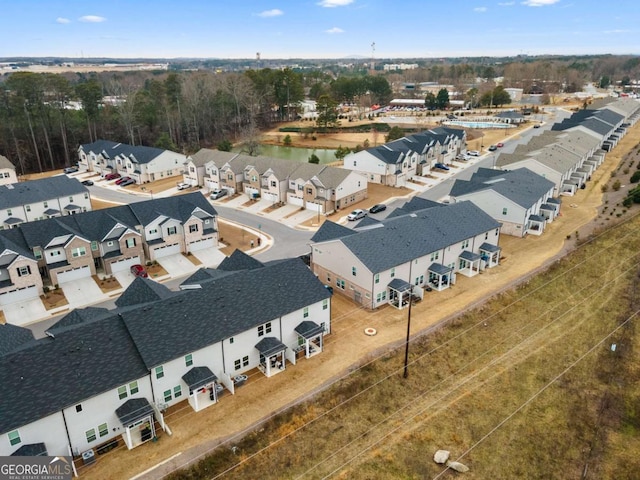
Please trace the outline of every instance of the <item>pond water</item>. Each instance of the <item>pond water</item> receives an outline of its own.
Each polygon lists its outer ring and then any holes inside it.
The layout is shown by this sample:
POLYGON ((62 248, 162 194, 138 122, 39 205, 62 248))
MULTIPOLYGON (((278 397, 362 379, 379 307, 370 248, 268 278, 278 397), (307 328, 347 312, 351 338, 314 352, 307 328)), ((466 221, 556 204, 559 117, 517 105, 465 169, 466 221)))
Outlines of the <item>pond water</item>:
MULTIPOLYGON (((308 162, 309 157, 314 153, 320 160, 321 164, 336 162, 335 151, 334 149, 314 149, 293 147, 289 147, 274 145, 260 145, 260 155, 277 158, 279 158, 301 162, 308 162)), ((240 151, 235 149, 234 149, 234 151, 240 151)))

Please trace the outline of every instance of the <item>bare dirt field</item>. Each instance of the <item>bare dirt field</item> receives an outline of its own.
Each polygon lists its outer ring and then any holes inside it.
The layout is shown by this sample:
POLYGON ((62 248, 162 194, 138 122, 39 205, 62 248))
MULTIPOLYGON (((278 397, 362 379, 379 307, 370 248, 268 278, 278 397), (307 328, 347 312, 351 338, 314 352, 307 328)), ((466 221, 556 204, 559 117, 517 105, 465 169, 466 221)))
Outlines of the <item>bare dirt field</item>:
MULTIPOLYGON (((430 429, 421 441, 428 439, 432 442, 415 450, 413 446, 405 454, 395 449, 401 439, 413 440, 414 429, 403 428, 399 437, 387 429, 389 448, 385 450, 378 444, 360 458, 367 463, 363 473, 349 469, 349 464, 327 462, 329 470, 334 467, 348 472, 344 478, 397 478, 404 475, 392 469, 399 468, 393 458, 401 458, 409 465, 416 464, 406 456, 411 452, 421 461, 420 468, 428 464, 434 445, 453 450, 455 455, 461 455, 465 449, 479 439, 509 411, 519 405, 535 391, 556 375, 552 369, 546 374, 550 360, 557 357, 566 360, 561 348, 569 338, 575 337, 579 343, 588 341, 577 334, 589 334, 585 320, 597 318, 618 318, 616 302, 612 306, 610 300, 625 297, 615 286, 615 272, 621 272, 619 266, 607 263, 615 258, 625 259, 629 252, 637 251, 632 239, 625 237, 629 232, 625 230, 622 237, 613 240, 611 245, 621 247, 620 253, 614 253, 609 245, 599 245, 594 252, 584 250, 583 257, 592 258, 597 265, 583 275, 571 275, 567 278, 585 279, 610 287, 611 291, 577 295, 584 286, 573 285, 569 280, 563 288, 557 283, 541 297, 536 295, 534 303, 527 303, 523 313, 524 324, 504 332, 500 352, 515 341, 508 338, 536 318, 536 322, 554 318, 561 313, 551 313, 548 309, 560 302, 570 302, 565 307, 585 304, 558 329, 551 338, 534 342, 518 357, 515 352, 506 356, 503 363, 496 364, 495 371, 505 374, 494 378, 483 377, 483 381, 465 387, 464 378, 472 379, 481 372, 464 374, 463 365, 453 362, 453 358, 476 358, 470 347, 453 342, 456 348, 447 350, 448 354, 437 369, 430 366, 431 358, 426 365, 417 363, 410 376, 411 392, 422 392, 425 387, 460 370, 453 380, 458 389, 451 400, 440 399, 440 395, 426 397, 434 412, 443 412, 442 416, 436 417, 438 430, 430 429), (477 424, 461 424, 456 418, 465 418, 469 411, 484 406, 499 406, 503 401, 506 407, 488 416, 477 424), (522 369, 538 381, 522 383, 510 365, 514 365, 517 370, 528 358, 535 358, 532 364, 522 369), (518 390, 518 397, 501 397, 505 385, 518 390), (430 379, 418 377, 416 370, 439 376, 430 379), (462 407, 460 402, 467 398, 472 400, 468 407, 462 407), (386 472, 379 477, 371 473, 376 469, 386 472), (571 332, 569 337, 562 337, 562 328, 571 332), (451 426, 460 426, 460 432, 452 431, 451 426), (592 303, 584 303, 592 296, 596 301, 592 303), (606 251, 608 255, 599 255, 602 251, 606 251), (491 388, 483 388, 491 382, 491 388)), ((178 412, 174 411, 165 419, 173 431, 173 437, 161 436, 158 442, 150 443, 129 452, 120 448, 101 457, 95 465, 80 471, 86 478, 124 477, 143 471, 168 458, 177 455, 174 459, 149 473, 145 478, 157 478, 210 450, 224 440, 250 429, 260 420, 271 417, 274 413, 309 396, 345 375, 356 366, 387 351, 389 346, 401 344, 406 332, 406 312, 387 307, 371 312, 365 311, 340 295, 335 295, 332 304, 332 334, 327 337, 324 354, 288 367, 285 374, 268 379, 258 373, 252 374, 247 385, 238 390, 236 395, 223 398, 219 404, 196 414, 185 403, 178 412), (372 337, 362 334, 365 327, 375 327, 379 333, 372 337)), ((542 236, 519 239, 502 236, 503 263, 498 267, 470 279, 464 277, 452 288, 443 292, 428 292, 424 300, 412 309, 412 333, 425 332, 447 319, 451 319, 468 309, 482 305, 484 301, 502 291, 509 292, 524 276, 545 268, 556 261, 566 248, 574 248, 600 226, 584 227, 599 215, 598 210, 603 198, 601 185, 611 179, 611 172, 617 170, 616 158, 620 158, 634 147, 640 138, 640 129, 637 125, 623 140, 593 177, 587 188, 578 192, 576 196, 563 198, 562 215, 551 224, 542 236), (574 233, 580 229, 579 239, 574 233)), ((372 410, 376 404, 385 405, 391 413, 398 409, 407 396, 391 406, 381 400, 391 398, 405 386, 396 380, 392 387, 373 395, 380 401, 366 404, 368 409, 359 411, 358 417, 366 421, 363 426, 345 413, 332 420, 333 427, 315 432, 313 442, 298 444, 300 451, 289 454, 273 453, 267 463, 258 463, 263 478, 276 478, 287 468, 282 464, 274 465, 268 462, 289 458, 298 474, 311 467, 309 463, 301 463, 300 458, 306 458, 305 447, 317 445, 318 454, 309 458, 325 458, 324 439, 333 443, 335 429, 345 429, 344 449, 353 455, 360 450, 349 450, 350 441, 361 447, 360 440, 371 435, 370 429, 377 419, 386 421, 386 415, 378 410, 372 410)), ((321 407, 339 405, 341 397, 333 393, 333 398, 325 405, 320 402, 311 403, 305 411, 286 414, 291 423, 278 424, 276 439, 259 439, 255 434, 246 438, 255 448, 271 441, 278 443, 303 424, 317 417, 324 411, 321 407)), ((223 450, 226 461, 221 464, 224 468, 249 457, 253 449, 244 443, 238 457, 231 454, 229 448, 241 442, 237 437, 223 450)), ((506 325, 504 318, 498 325, 490 323, 476 344, 495 343, 506 325)), ((348 384, 348 391, 356 392, 365 389, 367 380, 353 377, 356 387, 348 384)), ((619 221, 629 218, 638 207, 614 218, 619 221)), ((488 475, 469 478, 503 478, 481 470, 488 475)), ((529 427, 532 433, 543 436, 547 435, 537 428, 529 427)), ((253 478, 253 473, 241 471, 240 478, 253 478)), ((544 283, 552 280, 536 280, 529 276, 531 284, 544 283)), ((503 440, 508 444, 523 435, 515 434, 515 438, 503 440)), ((459 331, 463 323, 455 323, 454 333, 459 331)), ((544 418, 544 409, 535 414, 537 418, 544 418)), ((485 307, 489 313, 503 307, 485 307)), ((397 418, 389 420, 398 425, 404 422, 397 418)), ((530 328, 544 328, 544 324, 537 323, 530 328)), ((492 369, 489 362, 483 374, 492 369)), ((397 371, 397 359, 391 370, 397 371)), ((550 461, 551 457, 545 454, 544 461, 550 461)), ((638 231, 638 227, 632 226, 631 231, 638 231)), ((553 421, 551 417, 542 426, 553 421)), ((341 448, 337 442, 333 449, 341 448)), ((209 469, 208 478, 214 474, 209 469)), ((478 368, 486 365, 481 361, 478 368)), ((566 349, 575 354, 576 350, 566 349)), ((356 463, 362 460, 353 458, 356 463)))

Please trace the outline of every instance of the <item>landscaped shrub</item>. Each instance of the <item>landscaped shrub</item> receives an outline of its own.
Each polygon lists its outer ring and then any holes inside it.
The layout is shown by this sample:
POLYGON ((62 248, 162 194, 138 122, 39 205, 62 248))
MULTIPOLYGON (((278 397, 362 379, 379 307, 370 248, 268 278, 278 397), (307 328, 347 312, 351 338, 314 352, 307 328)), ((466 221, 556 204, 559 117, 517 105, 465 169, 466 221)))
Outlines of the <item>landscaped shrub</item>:
POLYGON ((630 181, 632 183, 638 183, 640 180, 640 170, 636 170, 632 175, 630 181))
POLYGON ((617 180, 613 183, 612 188, 614 191, 618 191, 621 187, 621 184, 619 180, 617 180))

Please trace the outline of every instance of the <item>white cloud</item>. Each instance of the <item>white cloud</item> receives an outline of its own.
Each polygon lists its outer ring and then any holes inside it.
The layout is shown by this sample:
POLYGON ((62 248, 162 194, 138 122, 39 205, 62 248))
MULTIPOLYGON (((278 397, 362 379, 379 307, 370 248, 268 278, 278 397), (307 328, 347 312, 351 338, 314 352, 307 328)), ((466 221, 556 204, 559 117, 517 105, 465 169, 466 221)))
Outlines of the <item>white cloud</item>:
POLYGON ((274 17, 279 16, 284 14, 285 13, 281 10, 277 9, 270 9, 272 10, 267 10, 262 12, 258 14, 258 16, 263 17, 274 17))
POLYGON ((104 17, 93 15, 87 15, 79 18, 79 21, 87 23, 100 23, 106 21, 106 18, 104 17))
POLYGON ((71 22, 69 19, 61 17, 59 17, 56 19, 56 23, 61 24, 67 24, 71 22))
POLYGON ((337 27, 333 27, 333 28, 326 30, 325 32, 329 34, 333 34, 344 33, 344 30, 341 29, 337 27))
POLYGON ((540 7, 545 6, 552 5, 559 2, 561 0, 526 0, 521 3, 524 5, 532 7, 540 7))
POLYGON ((346 6, 352 3, 353 3, 354 0, 322 0, 317 4, 323 7, 330 8, 338 7, 342 6, 346 6))
POLYGON ((473 9, 476 12, 482 13, 487 11, 487 8, 485 7, 477 7, 473 9))

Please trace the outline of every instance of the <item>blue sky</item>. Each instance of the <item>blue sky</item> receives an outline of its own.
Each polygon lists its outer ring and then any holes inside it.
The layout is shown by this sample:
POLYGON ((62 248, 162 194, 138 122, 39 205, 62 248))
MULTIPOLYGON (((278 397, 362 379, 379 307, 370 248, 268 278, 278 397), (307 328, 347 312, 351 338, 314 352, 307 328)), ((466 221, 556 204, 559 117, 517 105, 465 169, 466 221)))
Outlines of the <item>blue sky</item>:
POLYGON ((633 0, 598 1, 594 0, 340 0, 128 0, 0 0, 0 56, 131 57, 163 57, 254 58, 257 51, 265 58, 339 58, 351 55, 370 57, 375 42, 375 58, 561 54, 640 53, 640 2, 633 0))

